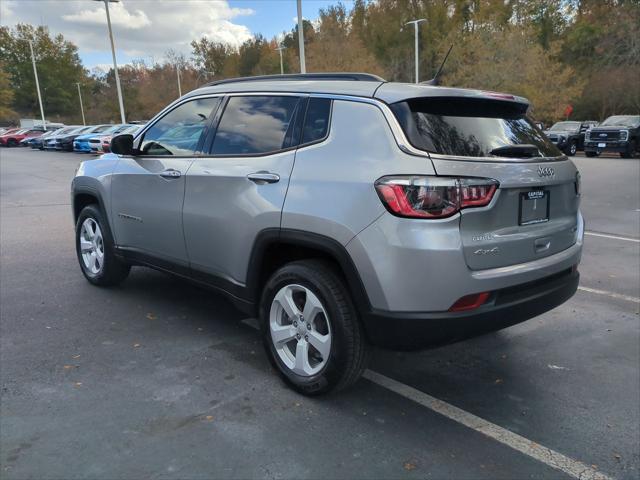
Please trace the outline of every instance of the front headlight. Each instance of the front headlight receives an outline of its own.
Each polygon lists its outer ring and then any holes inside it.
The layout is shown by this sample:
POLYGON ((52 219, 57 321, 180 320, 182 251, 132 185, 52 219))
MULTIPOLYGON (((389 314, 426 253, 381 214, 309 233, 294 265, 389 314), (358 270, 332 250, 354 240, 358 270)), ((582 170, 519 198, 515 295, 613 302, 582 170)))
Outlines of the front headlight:
POLYGON ((587 130, 585 134, 585 140, 591 140, 591 134, 590 130, 587 130))
POLYGON ((619 136, 620 140, 624 141, 628 140, 629 135, 629 131, 627 130, 623 130, 621 131, 619 136))

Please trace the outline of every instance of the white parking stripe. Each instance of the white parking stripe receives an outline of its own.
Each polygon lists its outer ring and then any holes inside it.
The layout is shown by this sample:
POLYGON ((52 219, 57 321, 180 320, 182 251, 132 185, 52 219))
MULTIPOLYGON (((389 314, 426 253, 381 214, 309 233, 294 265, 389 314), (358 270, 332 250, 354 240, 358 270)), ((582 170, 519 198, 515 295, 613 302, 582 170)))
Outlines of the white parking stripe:
POLYGON ((364 373, 364 377, 376 384, 396 393, 452 420, 487 436, 513 449, 580 480, 611 480, 611 478, 588 465, 570 458, 472 414, 411 387, 373 371, 368 370, 364 373))
POLYGON ((627 237, 616 235, 593 232, 587 231, 586 230, 585 235, 588 235, 598 237, 614 239, 619 240, 632 242, 636 243, 640 243, 640 239, 635 238, 631 237, 627 237))
MULTIPOLYGON (((432 410, 452 420, 487 436, 511 448, 580 480, 613 480, 612 478, 588 465, 565 456, 555 451, 474 415, 450 404, 372 370, 365 370, 363 377, 376 384, 432 410)), ((241 321, 246 325, 257 330, 259 325, 256 318, 246 318, 241 321)))
POLYGON ((636 303, 640 303, 640 298, 616 293, 587 287, 579 286, 578 290, 600 295, 608 296, 612 298, 619 299, 627 301, 636 303))

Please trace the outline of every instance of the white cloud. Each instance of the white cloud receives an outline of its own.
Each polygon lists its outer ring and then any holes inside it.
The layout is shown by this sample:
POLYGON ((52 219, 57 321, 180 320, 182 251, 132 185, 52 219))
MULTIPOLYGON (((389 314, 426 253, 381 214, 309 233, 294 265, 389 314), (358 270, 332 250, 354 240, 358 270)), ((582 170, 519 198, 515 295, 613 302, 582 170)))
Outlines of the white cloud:
MULTIPOLYGON (((110 3, 110 11, 116 47, 131 57, 154 57, 160 60, 169 49, 190 56, 191 51, 190 42, 205 36, 211 39, 237 46, 252 36, 251 30, 237 21, 243 16, 252 15, 254 11, 247 8, 232 8, 226 0, 121 0, 121 3, 110 3)), ((106 15, 103 4, 86 0, 0 0, 0 22, 4 25, 14 25, 21 22, 48 26, 53 34, 61 33, 79 47, 81 57, 88 54, 109 52, 109 45, 106 33, 106 15)))
MULTIPOLYGON (((109 10, 112 21, 112 26, 128 29, 134 29, 148 26, 152 23, 147 16, 142 10, 137 10, 132 13, 127 10, 123 3, 114 3, 109 6, 109 10)), ((73 23, 96 25, 104 25, 106 13, 103 5, 96 5, 96 9, 84 10, 71 14, 63 15, 62 18, 67 21, 73 23)))

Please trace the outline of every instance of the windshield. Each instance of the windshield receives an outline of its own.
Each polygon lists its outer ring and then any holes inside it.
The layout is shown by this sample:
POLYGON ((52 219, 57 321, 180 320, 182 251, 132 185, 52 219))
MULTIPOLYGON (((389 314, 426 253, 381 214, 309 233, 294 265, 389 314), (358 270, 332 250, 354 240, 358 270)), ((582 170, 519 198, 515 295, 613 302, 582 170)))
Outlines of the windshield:
POLYGON ((124 133, 134 135, 143 127, 139 125, 135 125, 129 127, 120 133, 124 133))
POLYGON ((510 152, 518 150, 503 149, 500 153, 491 151, 501 148, 520 145, 531 147, 528 154, 521 157, 531 156, 530 150, 537 152, 535 156, 554 157, 562 155, 557 149, 525 114, 527 105, 513 102, 455 97, 432 97, 408 100, 391 105, 393 111, 412 145, 418 149, 439 154, 470 157, 510 157, 519 156, 510 152))
POLYGON ((81 127, 73 129, 70 131, 66 133, 73 134, 78 134, 86 131, 91 129, 93 127, 81 127))
POLYGON ((105 134, 110 134, 119 131, 122 127, 123 129, 123 125, 119 124, 120 125, 111 125, 103 131, 101 133, 105 134))
POLYGON ((640 125, 640 116, 625 115, 623 116, 613 116, 606 119, 600 126, 629 126, 636 127, 640 125))
POLYGON ((68 133, 73 131, 78 127, 68 127, 59 130, 55 132, 55 135, 59 135, 68 133))
POLYGON ((550 131, 567 131, 578 130, 581 126, 580 122, 575 122, 566 121, 562 122, 559 122, 554 124, 550 129, 550 131))

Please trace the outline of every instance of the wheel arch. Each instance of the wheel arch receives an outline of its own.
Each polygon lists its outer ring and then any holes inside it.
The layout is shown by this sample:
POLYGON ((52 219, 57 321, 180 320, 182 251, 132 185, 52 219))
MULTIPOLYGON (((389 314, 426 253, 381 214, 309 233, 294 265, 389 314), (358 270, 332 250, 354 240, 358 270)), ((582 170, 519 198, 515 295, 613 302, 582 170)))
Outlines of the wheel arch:
POLYGON ((107 216, 102 196, 99 191, 88 186, 74 187, 72 201, 72 206, 74 223, 76 222, 83 208, 91 204, 97 204, 105 215, 107 216))
POLYGON ((335 240, 323 235, 298 230, 273 228, 264 230, 259 233, 254 244, 249 261, 246 284, 247 292, 249 299, 255 306, 257 312, 263 287, 272 273, 283 265, 292 261, 312 258, 325 260, 331 264, 343 277, 358 311, 363 314, 371 309, 371 305, 362 281, 350 255, 342 244, 335 240))

